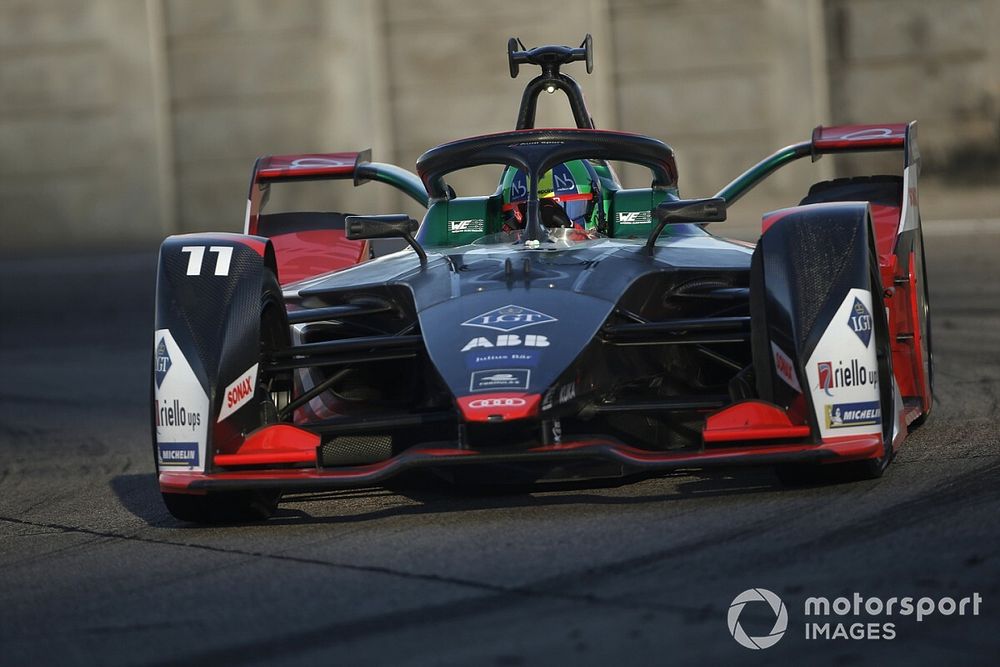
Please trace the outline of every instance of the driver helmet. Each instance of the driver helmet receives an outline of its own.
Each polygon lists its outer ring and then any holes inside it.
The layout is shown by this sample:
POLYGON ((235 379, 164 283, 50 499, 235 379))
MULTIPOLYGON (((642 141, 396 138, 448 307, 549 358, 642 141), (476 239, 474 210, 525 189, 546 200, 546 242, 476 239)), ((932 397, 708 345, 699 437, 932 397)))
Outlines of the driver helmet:
MULTIPOLYGON (((543 174, 538 183, 538 195, 543 226, 551 228, 558 227, 569 227, 586 230, 596 228, 598 221, 597 208, 592 184, 596 178, 593 168, 582 160, 573 160, 556 166, 543 174)), ((526 225, 526 205, 529 189, 526 174, 521 170, 507 168, 501 180, 502 206, 505 230, 520 229, 526 225)))

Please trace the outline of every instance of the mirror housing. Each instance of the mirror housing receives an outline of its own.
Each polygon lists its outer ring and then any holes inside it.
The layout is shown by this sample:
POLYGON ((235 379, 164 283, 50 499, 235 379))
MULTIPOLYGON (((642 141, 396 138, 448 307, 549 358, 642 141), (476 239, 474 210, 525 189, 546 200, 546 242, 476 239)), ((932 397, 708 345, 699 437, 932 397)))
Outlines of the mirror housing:
POLYGON ((655 218, 667 224, 676 223, 689 223, 718 222, 725 221, 727 216, 726 201, 721 198, 706 198, 704 199, 670 200, 660 203, 654 211, 655 218))
POLYGON ((419 222, 405 214, 390 214, 388 215, 348 216, 345 220, 345 236, 350 240, 360 240, 394 238, 402 238, 412 247, 419 257, 422 264, 426 264, 427 258, 425 251, 416 241, 412 235, 419 229, 419 222))
POLYGON ((719 197, 712 198, 677 200, 670 200, 660 203, 653 211, 658 223, 648 238, 646 246, 652 248, 666 224, 723 222, 727 219, 726 200, 719 197))

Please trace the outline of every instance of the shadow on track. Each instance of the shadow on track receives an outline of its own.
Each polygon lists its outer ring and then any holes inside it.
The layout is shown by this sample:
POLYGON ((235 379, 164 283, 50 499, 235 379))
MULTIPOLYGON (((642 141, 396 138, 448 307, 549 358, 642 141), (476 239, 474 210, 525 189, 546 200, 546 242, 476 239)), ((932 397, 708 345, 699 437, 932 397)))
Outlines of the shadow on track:
MULTIPOLYGON (((676 473, 658 476, 644 475, 607 479, 508 485, 473 485, 452 483, 427 473, 411 472, 392 480, 384 486, 289 495, 283 497, 277 513, 270 519, 253 525, 349 524, 396 516, 441 514, 479 510, 576 505, 636 505, 721 496, 747 495, 777 490, 783 488, 769 468, 735 468, 676 473), (319 502, 389 499, 394 497, 409 499, 414 504, 396 505, 348 515, 314 516, 308 512, 308 505, 319 502), (649 495, 647 486, 634 495, 607 495, 601 491, 625 487, 650 479, 675 480, 669 493, 649 495)), ((110 481, 110 486, 124 508, 150 526, 173 529, 191 525, 171 518, 160 498, 155 473, 118 475, 110 481)))

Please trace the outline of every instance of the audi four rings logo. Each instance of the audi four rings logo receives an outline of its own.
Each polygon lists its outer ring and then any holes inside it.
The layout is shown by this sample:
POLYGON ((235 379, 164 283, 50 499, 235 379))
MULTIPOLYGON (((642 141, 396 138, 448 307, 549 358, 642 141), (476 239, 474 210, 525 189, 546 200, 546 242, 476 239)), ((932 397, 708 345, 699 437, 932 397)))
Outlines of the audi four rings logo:
POLYGON ((508 407, 521 407, 527 404, 523 398, 490 398, 488 399, 480 399, 474 400, 469 403, 469 407, 473 409, 508 407))
POLYGON ((738 595, 732 602, 728 612, 728 625, 730 633, 738 643, 746 648, 755 650, 768 648, 774 645, 781 639, 787 628, 788 622, 788 616, 786 608, 782 601, 775 593, 763 588, 747 589, 738 595), (748 636, 740 624, 739 619, 744 607, 749 603, 765 603, 769 605, 775 616, 775 622, 768 635, 754 637, 748 636))

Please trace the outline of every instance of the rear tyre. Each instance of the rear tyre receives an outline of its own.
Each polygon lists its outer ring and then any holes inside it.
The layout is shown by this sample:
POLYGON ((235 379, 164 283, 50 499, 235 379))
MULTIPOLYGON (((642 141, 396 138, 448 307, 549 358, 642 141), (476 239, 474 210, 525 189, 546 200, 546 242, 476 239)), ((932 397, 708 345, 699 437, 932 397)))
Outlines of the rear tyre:
MULTIPOLYGON (((281 491, 241 491, 237 492, 220 492, 201 495, 170 493, 161 493, 163 501, 171 515, 180 520, 193 523, 216 524, 240 523, 266 520, 276 512, 281 495, 281 491)), ((259 333, 261 361, 275 349, 290 345, 288 324, 279 284, 274 272, 265 268, 262 282, 261 309, 261 319, 259 333)), ((261 383, 264 387, 285 382, 285 378, 262 378, 261 383)), ((262 408, 259 425, 264 425, 268 411, 262 408)), ((265 391, 258 387, 258 393, 265 391)))

